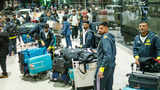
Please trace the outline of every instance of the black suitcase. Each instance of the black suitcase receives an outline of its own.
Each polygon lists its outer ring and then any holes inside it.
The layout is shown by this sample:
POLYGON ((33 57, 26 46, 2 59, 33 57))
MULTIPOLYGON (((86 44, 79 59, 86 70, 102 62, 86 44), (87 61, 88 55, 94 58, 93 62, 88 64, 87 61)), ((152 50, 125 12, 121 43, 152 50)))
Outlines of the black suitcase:
POLYGON ((55 58, 53 64, 53 69, 57 72, 63 73, 66 69, 65 66, 65 59, 61 57, 57 57, 59 58, 55 58))
POLYGON ((129 78, 128 83, 129 81, 129 87, 133 88, 137 87, 147 90, 145 89, 149 90, 147 89, 152 90, 160 90, 160 73, 153 73, 141 72, 139 71, 133 72, 133 66, 132 69, 132 73, 129 74, 129 78))

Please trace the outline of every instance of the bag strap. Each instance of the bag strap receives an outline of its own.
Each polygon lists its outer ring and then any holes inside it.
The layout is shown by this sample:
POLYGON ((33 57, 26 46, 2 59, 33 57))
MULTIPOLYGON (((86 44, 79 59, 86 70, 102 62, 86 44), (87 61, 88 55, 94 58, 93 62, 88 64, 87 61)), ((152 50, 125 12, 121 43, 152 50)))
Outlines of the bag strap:
POLYGON ((84 64, 84 73, 80 68, 80 63, 79 66, 79 70, 82 74, 86 74, 87 72, 86 68, 86 64, 84 64))

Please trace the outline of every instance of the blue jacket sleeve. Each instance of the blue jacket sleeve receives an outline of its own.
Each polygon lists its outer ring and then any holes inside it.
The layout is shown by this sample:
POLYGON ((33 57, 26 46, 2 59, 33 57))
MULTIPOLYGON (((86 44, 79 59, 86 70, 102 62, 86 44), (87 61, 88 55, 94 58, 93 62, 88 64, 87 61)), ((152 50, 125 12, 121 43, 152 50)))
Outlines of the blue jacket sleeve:
POLYGON ((52 33, 54 32, 49 32, 52 34, 51 37, 52 39, 49 46, 56 46, 56 38, 54 34, 52 33))
POLYGON ((138 54, 138 47, 137 42, 137 38, 136 36, 134 41, 133 48, 133 53, 134 57, 136 56, 140 56, 138 54))
POLYGON ((155 45, 157 53, 157 57, 160 57, 160 39, 157 35, 155 38, 155 45))
POLYGON ((67 28, 67 24, 65 23, 63 24, 62 33, 60 34, 65 35, 66 35, 67 28))
POLYGON ((102 61, 100 65, 100 67, 108 66, 109 64, 112 60, 111 61, 112 57, 111 54, 112 56, 112 44, 111 39, 110 41, 107 37, 106 39, 102 39, 102 43, 103 53, 104 57, 103 55, 102 61))
POLYGON ((39 35, 40 39, 40 41, 44 41, 43 40, 42 32, 43 34, 42 30, 39 35))

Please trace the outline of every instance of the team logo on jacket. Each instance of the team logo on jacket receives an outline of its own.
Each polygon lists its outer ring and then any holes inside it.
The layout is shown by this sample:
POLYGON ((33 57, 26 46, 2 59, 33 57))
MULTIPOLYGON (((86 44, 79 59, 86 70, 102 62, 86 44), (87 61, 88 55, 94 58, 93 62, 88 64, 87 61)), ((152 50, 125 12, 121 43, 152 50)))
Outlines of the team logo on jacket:
POLYGON ((106 36, 104 36, 104 39, 109 38, 106 36))
POLYGON ((150 43, 150 39, 147 39, 146 42, 149 43, 150 43))

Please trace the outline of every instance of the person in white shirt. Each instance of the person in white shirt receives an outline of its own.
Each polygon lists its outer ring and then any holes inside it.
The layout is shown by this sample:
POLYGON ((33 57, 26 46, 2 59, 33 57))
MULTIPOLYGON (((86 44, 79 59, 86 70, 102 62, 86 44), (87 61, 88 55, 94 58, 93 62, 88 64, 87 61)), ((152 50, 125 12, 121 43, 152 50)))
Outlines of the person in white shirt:
POLYGON ((92 23, 92 21, 93 15, 92 17, 91 12, 88 8, 88 14, 87 12, 89 22, 92 23))
POLYGON ((70 20, 71 25, 72 29, 72 39, 76 39, 78 36, 78 24, 79 24, 78 20, 78 16, 76 14, 76 10, 74 10, 72 11, 72 15, 71 15, 69 20, 70 20))
POLYGON ((89 21, 84 21, 83 24, 83 29, 84 27, 83 34, 83 40, 82 38, 83 42, 83 46, 81 47, 86 48, 95 48, 94 45, 94 33, 89 27, 90 23, 89 25, 89 21))
POLYGON ((62 24, 63 23, 63 19, 64 13, 63 15, 62 11, 59 11, 58 15, 59 19, 59 23, 62 24))

